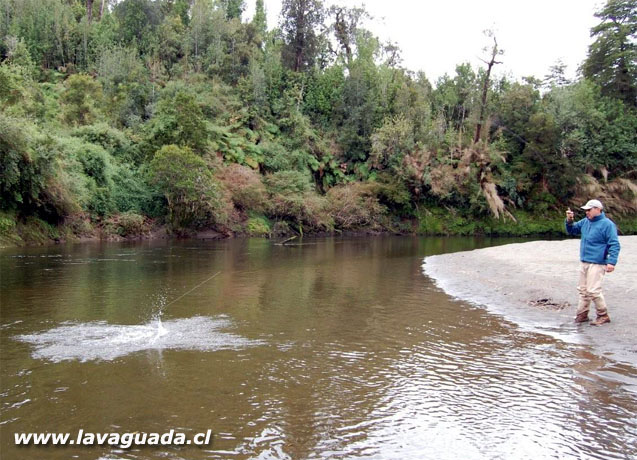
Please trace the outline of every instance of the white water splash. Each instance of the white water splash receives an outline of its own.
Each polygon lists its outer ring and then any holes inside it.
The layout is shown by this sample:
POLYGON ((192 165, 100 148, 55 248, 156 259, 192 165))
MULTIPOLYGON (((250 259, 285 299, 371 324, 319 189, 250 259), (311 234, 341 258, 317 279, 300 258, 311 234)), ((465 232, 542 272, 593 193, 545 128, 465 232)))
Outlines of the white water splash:
POLYGON ((43 359, 55 362, 70 360, 77 360, 83 362, 94 360, 102 360, 109 361, 133 353, 146 350, 189 350, 212 351, 246 348, 265 344, 260 340, 251 340, 232 333, 220 331, 231 326, 232 322, 223 315, 215 318, 199 317, 171 320, 162 323, 161 318, 142 325, 114 325, 103 322, 81 323, 66 323, 58 327, 42 332, 17 336, 17 340, 31 344, 33 348, 32 356, 37 359, 43 359))

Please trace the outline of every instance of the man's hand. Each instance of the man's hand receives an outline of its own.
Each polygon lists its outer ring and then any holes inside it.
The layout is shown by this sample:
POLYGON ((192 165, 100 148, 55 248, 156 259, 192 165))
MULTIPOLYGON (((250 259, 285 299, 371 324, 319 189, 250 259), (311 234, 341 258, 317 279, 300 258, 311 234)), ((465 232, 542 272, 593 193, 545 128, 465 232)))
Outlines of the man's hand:
POLYGON ((572 223, 574 220, 574 212, 569 208, 567 208, 566 213, 566 220, 570 223, 572 223))
POLYGON ((615 267, 611 264, 607 264, 606 267, 606 272, 608 273, 613 272, 615 267))

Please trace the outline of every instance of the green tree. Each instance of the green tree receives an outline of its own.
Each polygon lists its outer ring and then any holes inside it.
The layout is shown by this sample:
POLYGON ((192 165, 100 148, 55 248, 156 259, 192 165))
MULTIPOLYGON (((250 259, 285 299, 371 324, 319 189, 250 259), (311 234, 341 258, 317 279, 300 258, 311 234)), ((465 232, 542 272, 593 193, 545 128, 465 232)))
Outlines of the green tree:
POLYGON ((319 27, 323 26, 324 8, 322 0, 283 0, 281 14, 281 29, 285 43, 282 52, 282 59, 287 68, 297 72, 310 68, 314 65, 319 51, 319 27))
MULTIPOLYGON (((343 87, 343 98, 340 107, 342 111, 335 120, 338 121, 343 120, 338 130, 339 140, 344 152, 344 159, 352 163, 366 162, 371 149, 371 136, 376 129, 381 126, 384 118, 381 85, 380 71, 373 61, 379 49, 378 39, 367 31, 360 31, 357 35, 357 46, 358 54, 352 65, 348 76, 343 87)), ((355 168, 354 163, 350 167, 355 168)))
POLYGON ((72 6, 59 0, 0 0, 0 9, 3 13, 3 19, 0 23, 2 40, 7 35, 12 35, 24 40, 30 55, 36 63, 45 68, 67 67, 77 62, 77 50, 81 49, 81 36, 72 6))
POLYGON ((105 104, 105 110, 114 121, 117 126, 138 126, 143 120, 147 119, 147 106, 152 102, 153 89, 149 80, 149 74, 140 57, 136 48, 126 48, 114 46, 105 49, 101 52, 97 64, 98 77, 104 88, 105 104))
POLYGON ((413 128, 411 121, 403 116, 396 117, 388 117, 383 124, 372 136, 372 147, 370 158, 373 167, 377 169, 383 169, 388 168, 393 172, 400 172, 404 157, 412 152, 415 148, 413 128))
POLYGON ((435 90, 432 95, 433 100, 434 112, 441 115, 447 126, 457 131, 463 130, 467 132, 466 125, 467 122, 477 109, 478 93, 477 89, 478 83, 478 77, 467 62, 456 66, 456 74, 453 79, 446 75, 438 79, 435 90))
POLYGON ((132 46, 136 47, 143 53, 149 52, 157 45, 153 42, 156 40, 155 34, 156 28, 162 23, 162 16, 160 8, 160 2, 156 2, 151 0, 123 0, 115 5, 114 10, 114 14, 118 21, 118 37, 122 46, 132 46))
POLYGON ((538 111, 540 99, 540 93, 530 85, 527 84, 523 85, 516 82, 501 95, 495 109, 496 111, 494 126, 498 129, 502 130, 502 136, 504 140, 506 153, 509 158, 515 158, 521 154, 527 142, 526 133, 530 118, 538 111))
POLYGON ((566 77, 566 73, 567 65, 559 58, 549 69, 549 73, 545 76, 543 81, 543 85, 548 88, 555 87, 555 86, 560 87, 565 86, 571 84, 571 81, 566 77))
POLYGON ((150 164, 150 179, 153 184, 158 187, 166 200, 168 208, 168 219, 175 229, 188 228, 199 228, 224 222, 221 190, 204 160, 195 154, 187 147, 181 148, 174 145, 166 145, 156 153, 150 164))
POLYGON ((356 35, 358 31, 360 23, 365 19, 370 17, 364 7, 358 8, 349 8, 342 6, 332 5, 329 10, 329 15, 333 18, 333 22, 331 28, 344 56, 344 61, 349 69, 356 53, 356 35))
POLYGON ((602 96, 600 88, 589 80, 583 80, 574 85, 553 90, 545 96, 547 109, 555 119, 560 129, 560 151, 579 172, 591 174, 601 179, 613 178, 637 168, 637 114, 622 102, 616 99, 602 96))
POLYGON ((102 88, 100 83, 88 75, 82 74, 73 74, 65 82, 65 90, 61 96, 61 100, 64 105, 63 113, 63 117, 66 122, 70 124, 81 125, 90 124, 96 117, 96 112, 95 105, 100 103, 102 95, 102 88))
POLYGON ((603 94, 621 99, 631 107, 637 107, 637 2, 633 0, 609 0, 603 8, 594 15, 602 21, 598 25, 591 29, 591 35, 596 39, 589 48, 588 56, 582 67, 584 76, 596 82, 602 89, 603 94))
POLYGON ((151 147, 157 149, 164 145, 173 144, 183 147, 189 147, 199 152, 203 151, 208 140, 208 130, 202 109, 196 101, 195 96, 185 89, 173 86, 169 86, 158 103, 156 111, 149 125, 149 140, 151 147))
POLYGON ((169 70, 185 55, 183 47, 184 46, 186 30, 179 15, 174 16, 167 16, 159 27, 158 32, 158 38, 159 46, 158 53, 163 65, 169 70))
POLYGON ((226 17, 228 20, 235 19, 241 20, 241 16, 245 8, 245 4, 244 0, 219 0, 222 7, 226 13, 226 17))
POLYGON ((252 22, 257 32, 260 36, 260 38, 262 41, 265 37, 267 30, 267 19, 266 12, 264 4, 264 0, 256 0, 255 13, 252 22))
POLYGON ((553 116, 545 112, 537 112, 529 117, 526 133, 527 141, 522 154, 524 159, 525 166, 530 171, 529 178, 539 193, 547 192, 554 197, 565 199, 574 183, 574 175, 565 156, 559 152, 559 145, 560 135, 559 128, 553 116))

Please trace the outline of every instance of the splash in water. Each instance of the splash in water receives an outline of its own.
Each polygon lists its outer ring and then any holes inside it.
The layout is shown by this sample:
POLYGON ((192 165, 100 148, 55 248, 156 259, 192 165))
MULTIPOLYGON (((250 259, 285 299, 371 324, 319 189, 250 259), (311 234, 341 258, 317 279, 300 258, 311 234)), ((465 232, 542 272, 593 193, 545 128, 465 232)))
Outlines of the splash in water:
POLYGON ((146 350, 190 350, 213 351, 242 348, 263 345, 263 341, 249 339, 220 330, 232 326, 232 322, 225 316, 219 316, 215 318, 205 317, 198 317, 170 320, 163 323, 160 316, 147 324, 139 325, 114 325, 103 322, 81 323, 66 323, 58 327, 38 333, 17 336, 16 338, 33 346, 32 357, 57 362, 67 360, 77 360, 81 361, 102 360, 109 361, 133 353, 146 350))

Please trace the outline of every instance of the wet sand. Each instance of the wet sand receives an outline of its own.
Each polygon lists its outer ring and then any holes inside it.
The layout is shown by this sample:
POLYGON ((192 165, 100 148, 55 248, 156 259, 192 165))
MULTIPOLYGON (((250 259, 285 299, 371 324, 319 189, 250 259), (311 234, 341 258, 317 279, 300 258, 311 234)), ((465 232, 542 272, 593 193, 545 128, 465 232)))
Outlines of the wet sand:
MULTIPOLYGON (((620 236, 621 249, 618 263, 614 272, 606 274, 603 284, 603 290, 612 322, 599 327, 593 327, 586 323, 579 325, 573 324, 578 299, 577 286, 579 261, 579 239, 567 239, 559 241, 539 241, 499 246, 471 251, 439 255, 425 258, 423 269, 426 274, 435 280, 438 286, 452 296, 486 307, 510 320, 539 328, 558 336, 566 336, 570 340, 589 345, 600 354, 637 365, 637 236, 620 236)), ((590 319, 595 317, 594 308, 591 308, 590 319)))

